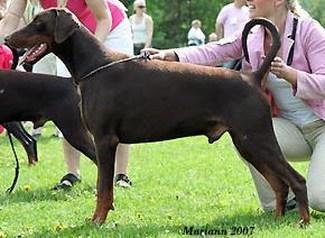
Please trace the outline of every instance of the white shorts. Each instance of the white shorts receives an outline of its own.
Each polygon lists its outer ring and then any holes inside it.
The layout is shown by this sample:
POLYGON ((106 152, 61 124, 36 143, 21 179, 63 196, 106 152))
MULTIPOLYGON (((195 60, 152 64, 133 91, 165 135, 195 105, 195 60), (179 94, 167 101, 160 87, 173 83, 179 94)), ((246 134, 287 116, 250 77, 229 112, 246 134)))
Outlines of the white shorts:
MULTIPOLYGON (((133 48, 132 35, 129 21, 127 17, 125 17, 123 21, 112 31, 109 34, 106 39, 103 43, 107 48, 114 50, 119 51, 126 54, 132 55, 133 53, 133 48)), ((57 57, 57 75, 63 77, 71 77, 71 75, 66 67, 62 61, 57 57)))

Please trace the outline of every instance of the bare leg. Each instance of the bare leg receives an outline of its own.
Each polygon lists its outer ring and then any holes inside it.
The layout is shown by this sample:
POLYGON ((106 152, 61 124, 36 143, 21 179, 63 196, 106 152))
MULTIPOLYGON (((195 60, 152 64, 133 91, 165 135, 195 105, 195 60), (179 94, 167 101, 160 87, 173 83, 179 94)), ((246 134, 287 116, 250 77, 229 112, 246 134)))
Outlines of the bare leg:
MULTIPOLYGON (((117 147, 116 155, 115 160, 116 158, 115 168, 116 166, 116 175, 120 175, 120 177, 124 179, 123 180, 118 182, 117 184, 122 187, 130 187, 131 183, 128 179, 127 174, 128 162, 129 152, 129 148, 130 146, 126 144, 119 144, 117 147)), ((80 152, 69 144, 64 138, 63 140, 64 157, 67 168, 67 172, 74 174, 78 179, 80 176, 80 152)))
POLYGON ((64 157, 66 164, 68 173, 71 173, 77 176, 80 176, 80 152, 73 147, 72 147, 64 138, 62 142, 64 151, 64 157))
POLYGON ((128 172, 128 168, 129 150, 130 146, 126 144, 120 144, 117 146, 116 157, 115 168, 116 174, 125 174, 125 176, 128 172))

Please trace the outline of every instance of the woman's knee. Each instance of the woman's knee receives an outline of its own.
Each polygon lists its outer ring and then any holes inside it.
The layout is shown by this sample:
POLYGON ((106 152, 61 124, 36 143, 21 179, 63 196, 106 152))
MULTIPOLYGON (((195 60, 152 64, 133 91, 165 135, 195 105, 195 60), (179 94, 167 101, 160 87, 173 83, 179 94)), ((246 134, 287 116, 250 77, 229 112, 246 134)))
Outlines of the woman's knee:
POLYGON ((274 131, 279 145, 284 156, 287 160, 294 161, 303 161, 307 160, 311 155, 311 149, 309 145, 305 139, 303 134, 298 127, 288 120, 281 118, 272 118, 274 131))

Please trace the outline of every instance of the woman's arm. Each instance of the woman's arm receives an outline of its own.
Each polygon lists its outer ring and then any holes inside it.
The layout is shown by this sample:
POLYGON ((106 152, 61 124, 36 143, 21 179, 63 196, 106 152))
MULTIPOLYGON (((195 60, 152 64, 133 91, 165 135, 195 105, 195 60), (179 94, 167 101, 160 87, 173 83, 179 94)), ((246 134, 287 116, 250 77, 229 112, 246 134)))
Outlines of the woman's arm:
POLYGON ((153 32, 153 22, 151 16, 146 16, 146 40, 145 45, 144 47, 146 48, 151 47, 153 32))
POLYGON ((152 48, 146 48, 141 51, 146 52, 150 54, 150 58, 155 59, 169 61, 178 61, 186 63, 190 63, 202 65, 210 65, 212 66, 219 65, 228 61, 240 58, 242 56, 242 52, 241 37, 237 36, 232 38, 223 39, 217 42, 210 43, 200 46, 179 48, 163 50, 160 50, 152 48))
POLYGON ((224 38, 224 28, 222 23, 220 23, 216 22, 215 27, 215 31, 217 35, 217 40, 219 40, 223 38, 224 38))
POLYGON ((94 15, 96 19, 96 24, 97 24, 96 28, 95 35, 100 41, 104 41, 109 33, 112 25, 112 17, 110 13, 109 9, 106 5, 105 1, 103 0, 85 0, 86 3, 94 15))
POLYGON ((6 12, 4 17, 0 22, 0 38, 2 38, 7 35, 11 33, 15 30, 16 30, 24 13, 27 4, 27 0, 11 0, 10 4, 6 12))
POLYGON ((228 12, 226 7, 223 7, 220 11, 217 17, 215 24, 215 31, 218 37, 217 40, 224 38, 224 24, 228 16, 227 12, 228 12))

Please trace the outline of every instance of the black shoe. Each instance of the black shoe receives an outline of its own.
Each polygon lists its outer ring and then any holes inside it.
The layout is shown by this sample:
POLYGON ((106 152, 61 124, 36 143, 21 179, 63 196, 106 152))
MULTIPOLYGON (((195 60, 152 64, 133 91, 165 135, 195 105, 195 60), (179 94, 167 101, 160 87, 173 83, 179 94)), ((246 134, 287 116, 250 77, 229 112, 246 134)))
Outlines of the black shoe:
POLYGON ((116 186, 118 186, 124 188, 130 188, 132 186, 132 182, 130 180, 127 175, 123 174, 117 174, 115 178, 115 182, 116 186))
POLYGON ((64 189, 68 189, 72 188, 75 184, 81 182, 81 181, 80 177, 75 175, 71 173, 69 173, 62 177, 62 178, 59 183, 54 186, 53 189, 55 190, 64 189))
POLYGON ((41 136, 41 133, 32 133, 31 135, 33 139, 37 141, 41 136))
POLYGON ((293 211, 297 209, 298 208, 298 204, 296 200, 296 197, 294 197, 294 198, 288 201, 287 202, 285 206, 285 212, 293 211))

